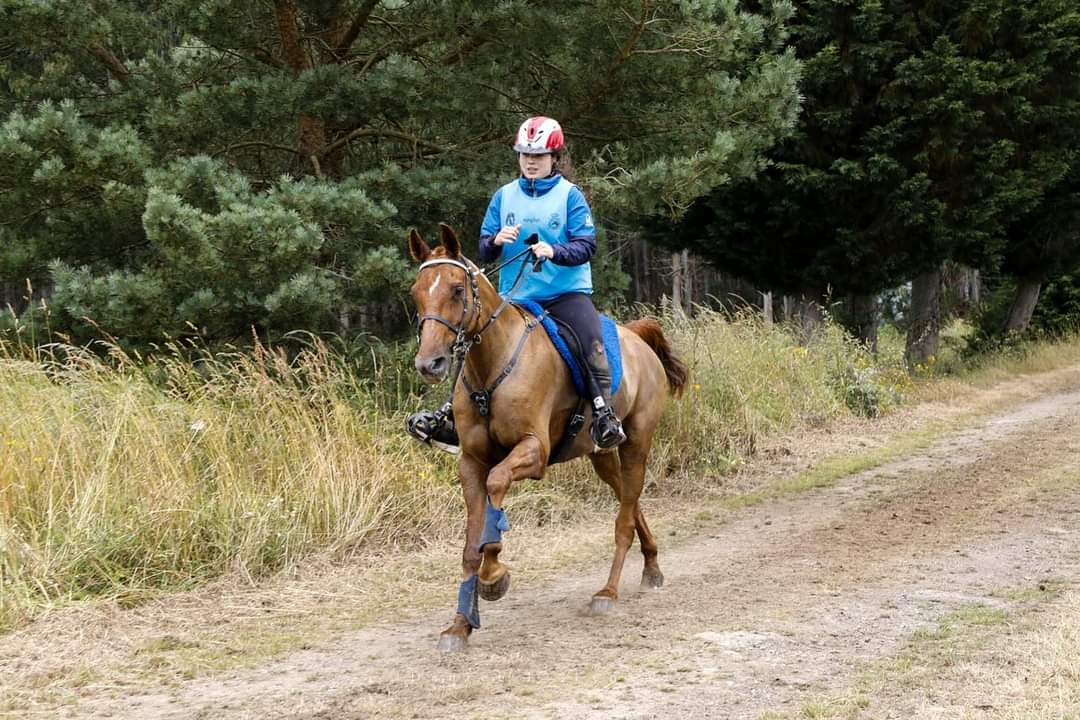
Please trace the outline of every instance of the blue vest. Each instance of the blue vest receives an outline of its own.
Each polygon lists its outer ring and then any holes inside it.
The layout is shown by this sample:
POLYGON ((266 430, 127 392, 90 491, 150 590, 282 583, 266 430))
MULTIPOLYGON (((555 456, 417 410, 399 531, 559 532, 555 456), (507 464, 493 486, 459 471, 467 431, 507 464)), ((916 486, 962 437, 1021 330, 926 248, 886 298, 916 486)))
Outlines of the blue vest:
MULTIPOLYGON (((538 234, 541 240, 553 245, 566 243, 569 239, 566 229, 568 197, 573 184, 564 178, 547 192, 536 197, 531 196, 516 179, 501 188, 500 205, 502 227, 521 224, 517 242, 502 246, 501 262, 527 248, 524 241, 534 233, 538 234)), ((576 266, 560 266, 548 259, 537 273, 526 268, 526 278, 513 298, 546 301, 570 292, 592 293, 591 265, 587 263, 576 266)), ((499 290, 503 295, 509 292, 522 264, 535 260, 530 253, 500 270, 499 290)))

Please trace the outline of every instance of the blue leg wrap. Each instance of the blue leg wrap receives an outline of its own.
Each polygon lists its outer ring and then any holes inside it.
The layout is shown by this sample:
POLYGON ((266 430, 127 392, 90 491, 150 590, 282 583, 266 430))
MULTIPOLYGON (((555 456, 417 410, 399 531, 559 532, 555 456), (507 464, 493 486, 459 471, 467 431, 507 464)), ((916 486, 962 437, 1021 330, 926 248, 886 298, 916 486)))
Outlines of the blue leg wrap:
POLYGON ((480 623, 478 603, 478 575, 474 575, 460 584, 458 596, 458 603, 457 612, 464 616, 472 628, 476 629, 480 628, 480 623))
POLYGON ((477 548, 482 551, 483 547, 488 543, 501 542, 502 532, 509 530, 510 526, 503 509, 497 509, 492 506, 489 496, 485 504, 485 519, 483 531, 477 548))

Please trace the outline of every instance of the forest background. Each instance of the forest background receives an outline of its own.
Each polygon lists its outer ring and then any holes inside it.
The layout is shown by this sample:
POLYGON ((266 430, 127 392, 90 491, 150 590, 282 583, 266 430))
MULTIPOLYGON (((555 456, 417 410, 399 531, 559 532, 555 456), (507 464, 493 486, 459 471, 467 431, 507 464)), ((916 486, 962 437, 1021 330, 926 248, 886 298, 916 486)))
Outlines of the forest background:
POLYGON ((635 301, 764 306, 812 327, 826 308, 872 344, 882 313, 903 320, 911 365, 934 355, 943 312, 978 311, 987 336, 1027 328, 1031 320, 1060 329, 1075 317, 1078 293, 1073 276, 1080 262, 1080 14, 1069 0, 719 2, 376 2, 371 0, 100 2, 5 1, 0 39, 0 281, 8 307, 4 329, 47 328, 75 344, 107 336, 129 348, 189 337, 212 345, 277 339, 297 329, 349 338, 401 338, 408 327, 406 229, 447 221, 474 238, 490 192, 516 172, 509 141, 520 120, 534 113, 557 117, 567 129, 576 181, 586 190, 599 218, 602 249, 595 260, 598 298, 608 308, 635 301))
MULTIPOLYGON (((457 540, 461 498, 450 462, 404 435, 402 418, 425 403, 413 367, 405 231, 415 226, 430 238, 441 220, 474 239, 491 192, 516 174, 511 135, 529 114, 556 116, 567 129, 574 174, 594 206, 601 241, 593 272, 600 306, 625 316, 651 303, 694 376, 688 392, 665 416, 650 457, 648 493, 715 493, 769 435, 851 414, 878 416, 917 394, 920 379, 954 365, 938 345, 948 315, 966 314, 966 344, 994 362, 1016 361, 1009 338, 1028 329, 1065 333, 1080 315, 1080 12, 1071 0, 556 2, 459 2, 344 0, 3 1, 0 5, 0 286, 7 308, 0 316, 0 631, 18 627, 56 606, 104 597, 132 603, 226 575, 255 580, 315 556, 349 560, 457 540)), ((604 496, 585 466, 569 463, 514 491, 515 527, 571 522, 592 512, 604 496)), ((1076 344, 1032 349, 1029 367, 1075 362, 1076 344)))

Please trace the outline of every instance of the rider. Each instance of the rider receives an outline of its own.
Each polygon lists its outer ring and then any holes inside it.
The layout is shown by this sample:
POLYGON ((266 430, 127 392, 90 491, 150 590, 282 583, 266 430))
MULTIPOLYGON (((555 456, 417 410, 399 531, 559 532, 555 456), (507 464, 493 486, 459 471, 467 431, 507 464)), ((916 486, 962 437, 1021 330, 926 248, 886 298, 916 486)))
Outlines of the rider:
MULTIPOLYGON (((549 261, 527 276, 514 294, 513 300, 533 300, 571 329, 578 340, 588 368, 587 389, 595 412, 589 435, 600 449, 615 447, 627 438, 611 406, 611 375, 601 335, 599 316, 591 300, 592 286, 590 260, 597 248, 591 211, 582 191, 561 174, 559 165, 565 145, 562 128, 556 120, 540 116, 530 118, 520 125, 513 147, 518 154, 519 178, 499 188, 491 199, 481 229, 479 256, 482 263, 510 258, 526 249, 525 240, 536 234, 540 238, 532 247, 532 255, 549 261)), ((456 450, 457 441, 448 407, 436 413, 424 412, 410 416, 407 427, 414 437, 456 450)), ((501 270, 499 292, 509 293, 522 263, 532 261, 524 257, 501 270)))

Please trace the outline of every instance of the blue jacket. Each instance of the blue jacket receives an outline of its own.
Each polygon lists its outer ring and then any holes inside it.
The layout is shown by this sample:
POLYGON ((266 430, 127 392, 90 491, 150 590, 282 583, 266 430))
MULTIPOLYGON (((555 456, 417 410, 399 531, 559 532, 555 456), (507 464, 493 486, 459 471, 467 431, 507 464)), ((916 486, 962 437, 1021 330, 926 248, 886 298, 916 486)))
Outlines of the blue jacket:
MULTIPOLYGON (((556 174, 552 177, 531 181, 520 178, 500 188, 490 201, 481 230, 479 258, 483 263, 511 257, 526 248, 524 241, 534 233, 553 246, 553 258, 542 266, 540 272, 530 274, 514 296, 525 299, 548 300, 570 292, 592 293, 590 260, 596 249, 595 229, 590 208, 580 188, 556 174), (522 225, 517 242, 499 247, 492 244, 492 239, 502 226, 522 225)), ((529 255, 501 270, 500 292, 507 292, 517 276, 521 264, 532 260, 529 255)))

